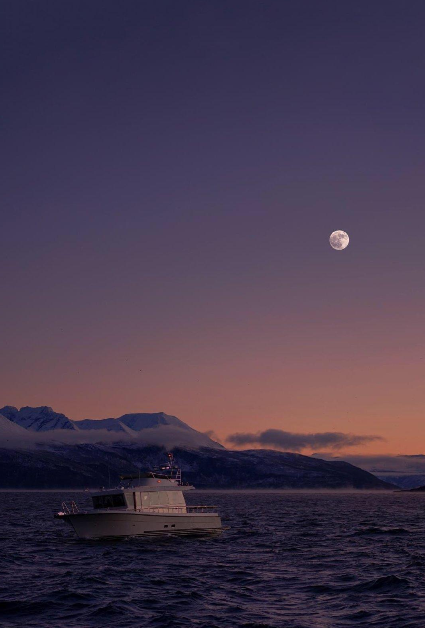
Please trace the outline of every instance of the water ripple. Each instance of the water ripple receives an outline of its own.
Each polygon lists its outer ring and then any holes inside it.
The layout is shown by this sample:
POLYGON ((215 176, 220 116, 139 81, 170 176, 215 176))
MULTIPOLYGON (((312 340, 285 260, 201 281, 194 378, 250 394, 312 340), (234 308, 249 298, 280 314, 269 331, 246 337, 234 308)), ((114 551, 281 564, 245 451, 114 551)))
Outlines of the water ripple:
MULTIPOLYGON (((340 628, 423 628, 425 611, 425 502, 422 494, 368 493, 217 492, 202 495, 201 501, 219 504, 226 530, 220 536, 211 538, 148 538, 96 541, 78 540, 67 526, 51 517, 65 496, 59 493, 4 493, 0 494, 3 515, 0 524, 1 561, 0 610, 2 628, 26 625, 35 628, 88 628, 113 623, 114 628, 145 626, 149 628, 340 628)), ((83 505, 90 498, 85 492, 65 495, 83 505)), ((195 502, 201 498, 196 493, 188 498, 195 502)))

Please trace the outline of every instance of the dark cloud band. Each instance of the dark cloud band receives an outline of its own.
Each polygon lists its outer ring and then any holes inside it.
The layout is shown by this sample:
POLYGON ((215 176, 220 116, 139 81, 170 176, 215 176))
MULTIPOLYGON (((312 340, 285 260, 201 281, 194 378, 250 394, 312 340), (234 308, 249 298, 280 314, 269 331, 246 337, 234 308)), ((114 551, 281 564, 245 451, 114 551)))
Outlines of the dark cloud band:
POLYGON ((227 441, 232 445, 238 446, 253 445, 258 445, 297 452, 307 448, 321 448, 325 447, 336 450, 346 447, 351 447, 364 444, 371 441, 382 440, 382 437, 371 435, 358 435, 335 432, 312 433, 307 434, 288 432, 277 429, 269 429, 264 431, 256 433, 235 433, 228 436, 227 441))

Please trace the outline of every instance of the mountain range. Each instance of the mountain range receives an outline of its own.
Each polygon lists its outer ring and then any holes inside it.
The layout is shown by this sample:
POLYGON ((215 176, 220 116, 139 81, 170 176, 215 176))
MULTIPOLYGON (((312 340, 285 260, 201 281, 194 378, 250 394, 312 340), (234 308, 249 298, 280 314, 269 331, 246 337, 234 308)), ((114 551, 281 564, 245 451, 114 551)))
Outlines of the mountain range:
POLYGON ((390 489, 394 486, 351 464, 340 461, 329 461, 299 454, 257 449, 237 451, 229 450, 202 433, 195 430, 176 417, 162 413, 144 413, 126 414, 117 418, 74 421, 46 406, 36 408, 5 406, 0 411, 0 488, 92 488, 117 484, 120 474, 140 472, 164 462, 166 450, 172 450, 183 472, 185 480, 195 484, 199 488, 267 488, 316 489, 320 488, 359 489, 390 489))
MULTIPOLYGON (((0 411, 0 415, 10 421, 14 426, 18 426, 27 430, 27 440, 34 442, 45 442, 51 440, 53 435, 48 433, 54 433, 54 440, 60 440, 73 443, 96 442, 116 442, 132 440, 138 441, 142 440, 146 443, 164 445, 217 448, 222 449, 222 445, 214 441, 205 434, 194 429, 176 417, 162 412, 154 413, 140 413, 126 414, 117 418, 109 418, 97 420, 89 419, 75 421, 47 406, 35 407, 23 406, 20 410, 12 406, 4 406, 0 411), (39 434, 39 438, 34 437, 34 433, 39 434)), ((7 425, 3 422, 0 426, 0 438, 7 425)))

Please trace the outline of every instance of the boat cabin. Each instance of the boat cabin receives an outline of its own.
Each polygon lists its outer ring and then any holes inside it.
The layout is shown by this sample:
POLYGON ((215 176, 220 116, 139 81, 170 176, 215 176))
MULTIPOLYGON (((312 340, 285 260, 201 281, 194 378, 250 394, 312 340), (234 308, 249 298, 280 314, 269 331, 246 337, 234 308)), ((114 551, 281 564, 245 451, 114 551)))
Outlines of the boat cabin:
POLYGON ((122 476, 120 486, 114 489, 102 490, 92 494, 93 508, 97 510, 102 509, 165 512, 186 512, 186 504, 183 492, 195 488, 189 485, 181 485, 178 480, 168 475, 152 472, 136 475, 122 476))

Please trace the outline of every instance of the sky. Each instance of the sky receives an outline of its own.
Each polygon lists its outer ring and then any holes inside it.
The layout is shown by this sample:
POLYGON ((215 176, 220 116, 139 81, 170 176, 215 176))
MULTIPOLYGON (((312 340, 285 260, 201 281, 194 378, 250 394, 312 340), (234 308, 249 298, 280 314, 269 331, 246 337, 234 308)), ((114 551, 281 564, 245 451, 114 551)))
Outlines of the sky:
POLYGON ((422 1, 213 0, 126 0, 56 1, 4 0, 0 6, 0 234, 0 405, 48 405, 74 419, 111 417, 130 412, 168 412, 202 431, 213 430, 217 436, 261 445, 269 429, 310 438, 301 451, 316 451, 323 433, 369 437, 340 441, 352 454, 425 453, 424 243, 425 5, 422 1), (331 249, 328 235, 339 228, 349 233, 350 244, 343 252, 331 249))

